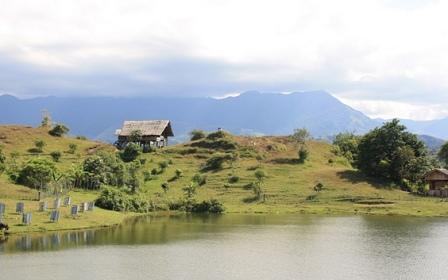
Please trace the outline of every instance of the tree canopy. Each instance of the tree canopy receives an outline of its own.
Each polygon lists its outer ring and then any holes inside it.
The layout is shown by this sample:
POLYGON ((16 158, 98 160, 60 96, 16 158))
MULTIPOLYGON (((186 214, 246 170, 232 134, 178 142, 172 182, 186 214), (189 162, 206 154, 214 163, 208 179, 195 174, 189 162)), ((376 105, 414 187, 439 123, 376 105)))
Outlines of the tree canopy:
POLYGON ((422 180, 424 175, 431 167, 431 163, 427 155, 427 150, 423 142, 418 139, 416 135, 406 131, 406 127, 400 124, 399 120, 395 119, 386 123, 382 127, 376 128, 365 135, 361 139, 358 146, 358 160, 357 162, 358 168, 368 175, 390 179, 399 182, 403 180, 408 180, 412 182, 417 182, 422 180))

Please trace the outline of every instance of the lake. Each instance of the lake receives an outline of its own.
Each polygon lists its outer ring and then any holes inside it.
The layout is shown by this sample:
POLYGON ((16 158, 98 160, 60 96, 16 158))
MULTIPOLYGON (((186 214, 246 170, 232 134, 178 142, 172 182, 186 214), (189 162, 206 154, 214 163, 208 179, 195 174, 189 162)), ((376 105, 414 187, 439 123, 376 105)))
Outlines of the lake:
POLYGON ((219 216, 190 216, 186 215, 157 217, 146 216, 130 220, 118 227, 96 230, 11 236, 0 244, 0 279, 204 279, 420 279, 446 279, 448 275, 448 219, 438 218, 387 217, 379 216, 349 216, 345 217, 296 215, 239 215, 227 214, 219 216))

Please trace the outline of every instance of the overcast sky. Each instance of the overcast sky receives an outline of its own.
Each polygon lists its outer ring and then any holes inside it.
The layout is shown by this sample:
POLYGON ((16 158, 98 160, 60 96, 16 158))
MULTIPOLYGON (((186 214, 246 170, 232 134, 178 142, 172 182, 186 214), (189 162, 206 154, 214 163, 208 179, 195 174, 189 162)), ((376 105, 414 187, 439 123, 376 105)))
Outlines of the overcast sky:
POLYGON ((390 0, 308 0, 253 0, 177 0, 125 0, 42 0, 36 1, 12 0, 0 0, 0 93, 8 93, 21 97, 46 96, 87 96, 100 95, 123 96, 222 96, 250 90, 269 92, 284 92, 314 90, 326 90, 348 104, 373 117, 400 117, 416 119, 430 119, 448 116, 448 1, 390 0))

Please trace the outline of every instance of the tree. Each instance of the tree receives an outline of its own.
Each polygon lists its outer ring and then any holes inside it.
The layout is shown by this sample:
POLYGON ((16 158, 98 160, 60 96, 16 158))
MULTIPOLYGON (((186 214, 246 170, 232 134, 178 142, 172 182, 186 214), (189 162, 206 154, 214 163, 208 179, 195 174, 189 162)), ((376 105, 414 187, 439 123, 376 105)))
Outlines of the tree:
POLYGON ((69 144, 69 148, 68 152, 69 154, 73 154, 75 153, 77 149, 77 145, 75 143, 71 143, 69 144))
POLYGON ((298 152, 298 157, 299 163, 304 163, 308 157, 309 156, 309 152, 307 148, 305 146, 301 146, 298 152))
POLYGON ((37 140, 33 143, 35 144, 35 148, 34 151, 38 153, 42 153, 43 152, 43 148, 47 145, 46 144, 43 140, 37 140))
POLYGON ((23 184, 30 187, 38 188, 42 188, 52 180, 56 170, 54 163, 44 158, 34 158, 29 160, 19 172, 18 183, 23 184))
POLYGON ((313 188, 313 189, 315 192, 319 192, 323 190, 324 186, 321 182, 318 182, 313 188))
POLYGON ((425 145, 422 141, 418 140, 417 136, 406 131, 406 127, 400 124, 399 120, 395 119, 386 123, 382 127, 376 128, 365 135, 361 139, 358 146, 358 166, 361 171, 368 175, 389 179, 400 183, 404 178, 414 183, 423 180, 424 174, 429 166, 425 163, 422 167, 417 166, 423 162, 430 162, 427 156, 427 151, 425 145))
POLYGON ((106 165, 103 158, 97 155, 95 155, 85 159, 83 163, 82 169, 84 173, 84 177, 85 181, 84 184, 86 188, 94 189, 99 188, 102 183, 106 182, 106 165))
POLYGON ((129 177, 129 178, 127 183, 130 188, 132 193, 136 193, 140 186, 140 182, 139 178, 137 174, 138 171, 141 166, 139 162, 137 161, 133 161, 135 162, 130 163, 128 167, 129 177))
POLYGON ((60 159, 62 155, 63 154, 59 151, 54 151, 50 153, 50 155, 52 158, 54 162, 59 162, 60 159))
POLYGON ((191 131, 190 134, 191 137, 190 140, 193 141, 205 138, 208 135, 202 130, 194 129, 196 130, 191 131))
POLYGON ((57 137, 61 137, 69 132, 69 128, 63 124, 56 124, 49 132, 50 135, 57 137))
POLYGON ((302 128, 298 129, 295 129, 293 134, 291 136, 292 139, 296 142, 300 144, 304 144, 311 138, 311 134, 309 132, 306 128, 302 128))
POLYGON ((128 143, 124 149, 124 150, 120 152, 120 155, 121 159, 125 162, 130 162, 135 160, 141 153, 141 148, 138 144, 134 143, 128 143))
POLYGON ((448 142, 446 142, 440 149, 438 153, 438 158, 442 161, 445 166, 448 166, 448 142))
POLYGON ((134 130, 130 133, 129 140, 131 142, 136 143, 140 141, 142 137, 142 133, 141 130, 134 130))
POLYGON ((333 141, 333 145, 337 147, 338 147, 337 154, 343 156, 349 160, 352 163, 356 162, 356 161, 358 157, 358 148, 359 142, 361 138, 360 136, 357 136, 352 133, 340 133, 335 136, 335 137, 333 141))
POLYGON ((5 163, 6 165, 6 159, 5 154, 4 156, 1 146, 0 149, 0 175, 6 168, 5 163))

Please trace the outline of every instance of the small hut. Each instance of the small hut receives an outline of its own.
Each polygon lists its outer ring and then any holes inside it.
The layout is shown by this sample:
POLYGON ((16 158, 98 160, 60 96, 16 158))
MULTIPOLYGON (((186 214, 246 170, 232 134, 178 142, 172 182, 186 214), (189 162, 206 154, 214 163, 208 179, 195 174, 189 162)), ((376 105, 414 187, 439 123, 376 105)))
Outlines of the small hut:
POLYGON ((115 144, 118 148, 122 148, 126 146, 129 142, 134 142, 140 144, 144 148, 151 147, 155 147, 159 148, 164 147, 168 145, 168 137, 174 136, 171 126, 170 120, 147 120, 143 121, 124 121, 123 125, 121 129, 117 129, 115 134, 119 137, 115 144))
POLYGON ((425 178, 428 183, 430 188, 428 194, 431 196, 437 196, 448 197, 448 170, 446 169, 435 169, 425 174, 425 178))

